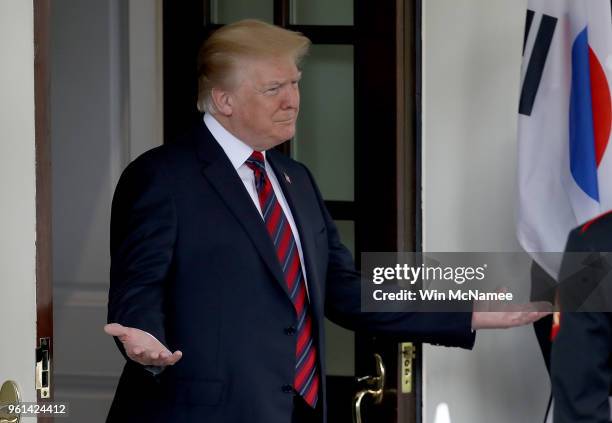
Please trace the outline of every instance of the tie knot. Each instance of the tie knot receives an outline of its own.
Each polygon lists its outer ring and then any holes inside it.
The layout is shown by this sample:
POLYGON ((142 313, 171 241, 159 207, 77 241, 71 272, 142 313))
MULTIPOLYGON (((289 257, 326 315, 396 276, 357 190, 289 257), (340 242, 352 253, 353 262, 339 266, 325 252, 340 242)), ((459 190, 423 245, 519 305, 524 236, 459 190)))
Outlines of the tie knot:
POLYGON ((251 155, 246 161, 247 166, 252 169, 256 173, 260 173, 265 174, 265 160, 263 154, 259 151, 254 151, 251 155))

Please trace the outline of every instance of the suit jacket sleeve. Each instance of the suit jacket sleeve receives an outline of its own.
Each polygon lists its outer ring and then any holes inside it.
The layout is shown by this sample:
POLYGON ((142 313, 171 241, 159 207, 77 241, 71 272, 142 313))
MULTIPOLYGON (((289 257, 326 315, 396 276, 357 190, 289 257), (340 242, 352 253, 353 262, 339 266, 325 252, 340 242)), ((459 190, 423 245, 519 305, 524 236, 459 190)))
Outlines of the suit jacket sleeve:
POLYGON ((472 348, 475 340, 475 332, 471 330, 472 312, 450 313, 438 312, 374 313, 361 311, 361 275, 356 269, 351 254, 341 241, 336 227, 324 204, 322 197, 310 172, 306 169, 316 193, 324 218, 327 231, 329 252, 326 283, 325 315, 331 320, 347 329, 391 337, 400 341, 405 340, 466 348, 472 348))
MULTIPOLYGON (((164 293, 167 277, 170 270, 176 233, 176 210, 168 185, 168 179, 163 170, 163 162, 155 160, 154 152, 149 152, 137 159, 128 166, 120 178, 113 200, 111 216, 111 263, 108 311, 108 323, 114 322, 146 331, 166 345, 166 340, 164 328, 164 293)), ((121 343, 117 342, 121 351, 125 355, 121 343)))

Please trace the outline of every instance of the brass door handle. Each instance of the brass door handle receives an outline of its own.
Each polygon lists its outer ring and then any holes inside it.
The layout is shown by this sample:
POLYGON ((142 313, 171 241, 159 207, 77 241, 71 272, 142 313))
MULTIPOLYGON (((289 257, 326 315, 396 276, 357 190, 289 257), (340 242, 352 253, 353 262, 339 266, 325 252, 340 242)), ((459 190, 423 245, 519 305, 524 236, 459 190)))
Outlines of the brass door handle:
POLYGON ((369 376, 361 377, 356 381, 360 383, 365 382, 368 387, 356 393, 354 397, 353 410, 353 419, 354 423, 362 423, 361 410, 361 404, 364 397, 368 395, 371 395, 375 404, 380 404, 382 401, 384 396, 385 380, 385 369, 382 358, 379 354, 374 354, 376 362, 376 368, 377 376, 369 376))
POLYGON ((10 405, 18 405, 20 402, 20 394, 18 386, 14 381, 5 381, 0 390, 0 423, 20 423, 20 414, 10 413, 7 408, 10 405))

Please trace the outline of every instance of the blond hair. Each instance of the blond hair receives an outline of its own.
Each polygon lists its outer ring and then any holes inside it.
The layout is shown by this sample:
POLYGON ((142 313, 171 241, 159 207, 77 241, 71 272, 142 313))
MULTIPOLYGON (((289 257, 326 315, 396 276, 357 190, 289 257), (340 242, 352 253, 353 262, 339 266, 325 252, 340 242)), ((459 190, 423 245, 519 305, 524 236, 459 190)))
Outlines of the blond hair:
POLYGON ((211 93, 213 87, 230 88, 237 71, 240 66, 240 60, 279 57, 291 57, 298 64, 308 51, 311 41, 300 33, 291 31, 253 19, 247 19, 223 26, 212 34, 203 44, 200 50, 198 58, 198 95, 197 108, 202 112, 209 112, 214 111, 214 105, 212 104, 211 93))

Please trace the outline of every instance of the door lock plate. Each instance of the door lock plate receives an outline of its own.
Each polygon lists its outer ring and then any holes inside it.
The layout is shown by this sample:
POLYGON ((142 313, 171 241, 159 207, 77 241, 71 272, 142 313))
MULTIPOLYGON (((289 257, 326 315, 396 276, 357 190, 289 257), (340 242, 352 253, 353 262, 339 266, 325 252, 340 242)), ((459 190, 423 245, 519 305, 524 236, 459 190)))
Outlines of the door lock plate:
POLYGON ((51 369, 50 346, 50 337, 40 338, 38 349, 36 347, 36 366, 35 383, 36 389, 39 393, 41 399, 50 398, 50 381, 51 369))
POLYGON ((406 342, 401 344, 401 392, 404 394, 408 394, 412 393, 413 389, 413 361, 415 357, 416 351, 414 344, 410 342, 406 342))

